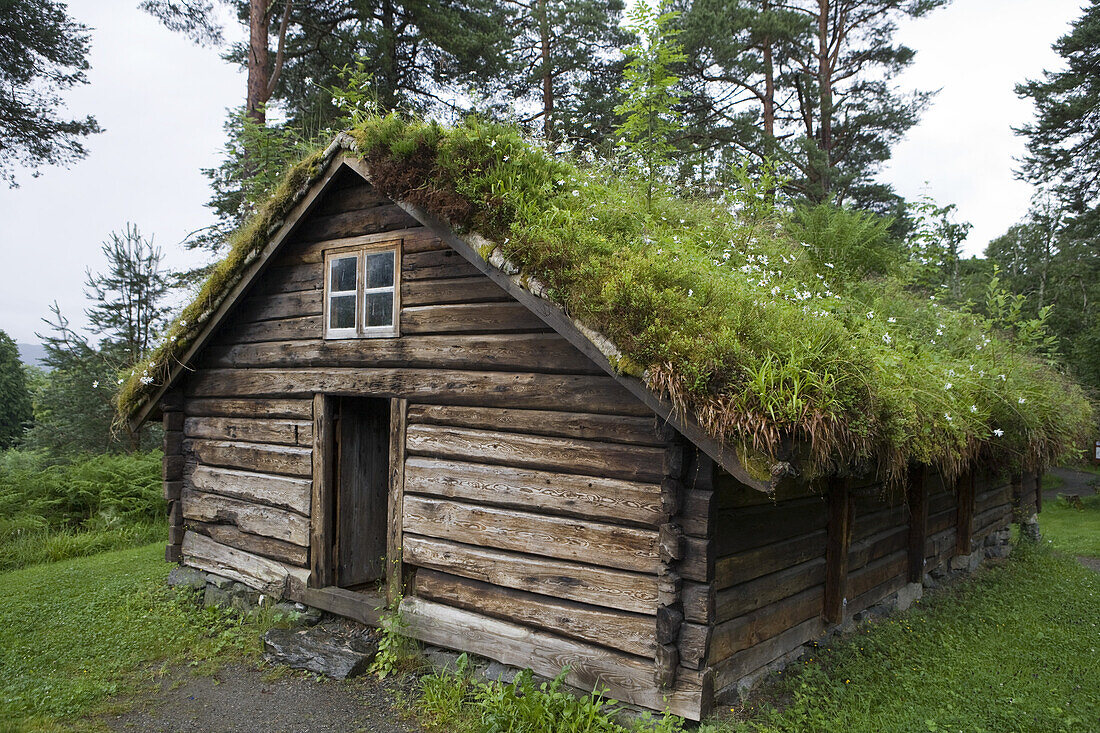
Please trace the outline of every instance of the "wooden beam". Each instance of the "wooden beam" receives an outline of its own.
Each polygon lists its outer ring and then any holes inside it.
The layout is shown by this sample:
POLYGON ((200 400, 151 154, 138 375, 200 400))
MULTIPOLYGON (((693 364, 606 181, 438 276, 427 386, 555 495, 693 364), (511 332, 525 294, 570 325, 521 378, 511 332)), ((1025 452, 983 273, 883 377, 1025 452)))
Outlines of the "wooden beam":
POLYGON ((206 536, 193 531, 187 531, 182 542, 182 553, 185 564, 241 582, 276 598, 281 598, 296 587, 304 588, 309 573, 307 569, 294 567, 222 544, 206 536))
POLYGON ((907 547, 908 559, 907 574, 909 583, 922 582, 924 571, 928 515, 928 498, 925 483, 925 471, 923 465, 917 465, 910 468, 906 490, 906 498, 909 511, 908 543, 907 547))
POLYGON ((389 448, 389 486, 387 507, 386 594, 388 602, 392 603, 405 592, 405 583, 402 553, 403 522, 404 512, 403 508, 405 485, 405 453, 407 410, 407 400, 398 398, 391 400, 389 448))
POLYGON ((851 498, 847 479, 834 478, 829 480, 828 503, 829 516, 827 529, 825 585, 822 616, 828 624, 837 624, 843 622, 846 597, 848 558, 852 535, 854 510, 851 498))
POLYGON ((956 499, 957 503, 956 516, 956 540, 955 555, 969 555, 971 551, 971 544, 975 498, 975 478, 972 470, 959 478, 956 487, 956 499))
POLYGON ((315 394, 313 400, 313 427, 314 443, 312 453, 312 490, 310 536, 310 586, 321 587, 332 585, 334 578, 333 555, 332 555, 334 512, 334 489, 332 482, 331 460, 334 454, 333 415, 333 400, 322 394, 315 394))

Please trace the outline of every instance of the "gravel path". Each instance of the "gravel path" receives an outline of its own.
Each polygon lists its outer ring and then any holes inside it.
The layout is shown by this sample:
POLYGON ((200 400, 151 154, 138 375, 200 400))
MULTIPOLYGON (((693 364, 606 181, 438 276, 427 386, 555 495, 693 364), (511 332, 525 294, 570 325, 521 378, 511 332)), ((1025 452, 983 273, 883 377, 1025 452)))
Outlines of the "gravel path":
POLYGON ((186 667, 175 670, 166 676, 158 693, 128 713, 101 721, 111 730, 133 732, 183 732, 254 733, 258 731, 277 731, 289 733, 313 733, 367 731, 374 733, 419 733, 422 729, 411 721, 403 720, 394 705, 396 687, 366 676, 346 681, 318 680, 303 674, 294 673, 273 681, 264 681, 266 672, 250 666, 235 664, 222 668, 212 677, 194 676, 186 667))
POLYGON ((1064 483, 1059 488, 1043 492, 1043 499, 1055 500, 1059 495, 1072 495, 1087 496, 1097 493, 1096 487, 1100 482, 1100 476, 1091 473, 1065 468, 1056 467, 1049 470, 1050 473, 1061 478, 1064 483))

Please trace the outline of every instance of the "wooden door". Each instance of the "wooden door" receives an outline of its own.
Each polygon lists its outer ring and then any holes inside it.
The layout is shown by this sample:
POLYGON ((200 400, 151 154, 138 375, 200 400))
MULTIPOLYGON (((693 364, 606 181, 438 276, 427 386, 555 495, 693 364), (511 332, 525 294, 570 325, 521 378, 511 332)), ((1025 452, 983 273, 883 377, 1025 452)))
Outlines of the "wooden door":
POLYGON ((389 454, 389 400, 365 398, 340 398, 335 424, 336 472, 335 540, 334 545, 336 584, 341 587, 350 588, 376 582, 384 578, 387 534, 389 454))

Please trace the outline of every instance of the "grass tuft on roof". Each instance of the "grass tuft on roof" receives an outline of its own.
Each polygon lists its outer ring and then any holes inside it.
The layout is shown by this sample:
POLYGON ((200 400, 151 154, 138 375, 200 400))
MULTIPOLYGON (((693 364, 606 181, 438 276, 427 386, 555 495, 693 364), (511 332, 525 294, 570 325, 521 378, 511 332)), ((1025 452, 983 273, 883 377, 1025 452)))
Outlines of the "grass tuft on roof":
MULTIPOLYGON (((1031 353, 982 315, 948 308, 911 286, 902 253, 860 246, 882 238, 873 220, 856 212, 783 214, 750 182, 724 200, 682 198, 667 190, 647 208, 644 182, 597 164, 580 165, 547 152, 508 126, 472 120, 453 128, 391 115, 368 119, 350 133, 377 189, 388 196, 420 206, 465 232, 475 232, 497 243, 510 261, 546 286, 546 295, 577 320, 607 337, 621 351, 620 370, 642 376, 648 387, 694 415, 713 437, 734 447, 765 481, 782 462, 795 462, 806 476, 874 472, 886 480, 899 481, 910 463, 932 464, 950 478, 970 469, 1022 470, 1045 466, 1079 447, 1094 419, 1092 405, 1080 388, 1049 361, 1031 353), (840 239, 856 245, 837 249, 840 239)), ((231 252, 170 332, 144 374, 133 374, 118 399, 122 415, 131 415, 147 400, 213 311, 315 177, 332 147, 294 168, 269 203, 236 237, 231 252)))

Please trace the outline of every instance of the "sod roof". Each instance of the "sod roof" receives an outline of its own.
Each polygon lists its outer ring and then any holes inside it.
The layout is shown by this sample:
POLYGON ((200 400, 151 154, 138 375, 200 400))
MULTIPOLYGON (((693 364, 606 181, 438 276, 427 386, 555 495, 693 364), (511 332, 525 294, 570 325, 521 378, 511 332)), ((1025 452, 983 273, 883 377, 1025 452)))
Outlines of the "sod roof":
POLYGON ((934 295, 915 287, 903 262, 869 275, 834 246, 852 233, 797 225, 749 182, 718 200, 685 198, 663 189, 650 203, 642 180, 599 164, 562 159, 508 126, 472 121, 453 128, 391 116, 370 119, 292 167, 270 199, 232 239, 229 252, 144 365, 129 376, 119 395, 120 414, 129 419, 141 413, 242 277, 336 155, 348 150, 363 163, 377 191, 428 212, 481 246, 476 251, 518 274, 539 296, 551 300, 604 344, 614 366, 694 418, 713 439, 736 450, 744 466, 764 480, 780 465, 793 464, 803 476, 871 473, 896 482, 912 463, 933 465, 950 478, 975 467, 1016 471, 1042 467, 1080 446, 1095 417, 1085 393, 1050 361, 1029 352, 982 315, 941 306, 934 295))

